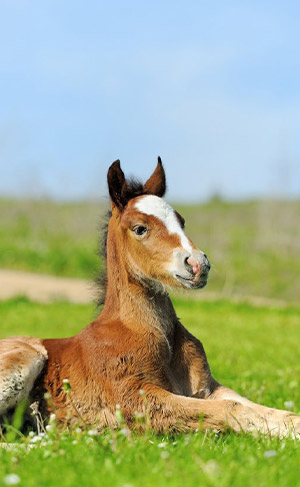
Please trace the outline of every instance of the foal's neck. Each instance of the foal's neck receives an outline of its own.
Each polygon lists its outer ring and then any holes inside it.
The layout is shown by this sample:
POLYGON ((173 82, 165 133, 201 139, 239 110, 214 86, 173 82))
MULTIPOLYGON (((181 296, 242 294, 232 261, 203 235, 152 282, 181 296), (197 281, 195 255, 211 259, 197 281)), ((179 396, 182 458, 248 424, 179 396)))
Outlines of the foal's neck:
POLYGON ((168 337, 171 336, 177 319, 175 311, 170 298, 168 294, 160 283, 153 283, 146 282, 127 270, 126 263, 122 257, 115 241, 110 241, 107 256, 107 282, 106 297, 103 310, 99 318, 102 321, 120 321, 130 328, 140 331, 148 329, 149 331, 162 333, 168 337))

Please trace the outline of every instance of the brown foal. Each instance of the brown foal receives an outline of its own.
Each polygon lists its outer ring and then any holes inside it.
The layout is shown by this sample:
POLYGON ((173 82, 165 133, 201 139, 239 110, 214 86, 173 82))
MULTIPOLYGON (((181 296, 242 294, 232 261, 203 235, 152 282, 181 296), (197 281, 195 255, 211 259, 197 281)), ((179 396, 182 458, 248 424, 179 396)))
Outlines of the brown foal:
POLYGON ((4 416, 22 400, 38 401, 44 416, 54 412, 59 423, 70 424, 84 422, 98 427, 117 426, 116 406, 120 407, 127 425, 133 427, 137 426, 136 415, 147 415, 147 425, 157 431, 189 431, 201 428, 206 429, 258 432, 282 437, 289 435, 300 438, 300 417, 287 411, 272 409, 252 402, 220 384, 212 377, 203 346, 179 321, 167 291, 166 286, 195 289, 205 286, 210 268, 206 255, 194 246, 184 232, 184 219, 162 199, 166 189, 165 174, 160 158, 155 171, 144 185, 125 179, 118 160, 108 170, 108 184, 111 201, 111 212, 105 241, 107 274, 105 282, 105 302, 99 317, 77 335, 69 338, 40 340, 28 337, 14 337, 0 341, 0 415, 4 416), (64 379, 70 383, 70 392, 63 385, 64 379))

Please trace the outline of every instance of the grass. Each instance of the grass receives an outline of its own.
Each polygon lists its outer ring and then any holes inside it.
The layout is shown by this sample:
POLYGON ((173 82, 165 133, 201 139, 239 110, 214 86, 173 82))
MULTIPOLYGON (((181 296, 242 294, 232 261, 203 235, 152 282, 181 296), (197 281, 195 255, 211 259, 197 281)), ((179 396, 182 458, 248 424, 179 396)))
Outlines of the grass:
MULTIPOLYGON (((204 344, 213 375, 221 382, 253 400, 273 407, 284 408, 287 402, 295 412, 300 412, 300 372, 299 353, 300 331, 300 308, 291 304, 300 300, 300 201, 281 202, 261 201, 229 203, 216 200, 202 205, 175 207, 185 216, 187 234, 208 254, 213 265, 208 290, 213 291, 224 298, 214 302, 175 298, 176 311, 182 321, 204 344), (229 298, 251 295, 284 300, 291 303, 284 308, 256 307, 243 303, 232 303, 229 298)), ((254 438, 248 435, 221 435, 197 433, 172 437, 147 434, 139 436, 129 434, 126 428, 95 435, 91 432, 58 433, 55 428, 44 437, 24 437, 15 431, 15 444, 0 450, 0 485, 41 486, 112 486, 116 487, 163 486, 254 487, 263 486, 295 487, 299 486, 300 443, 289 439, 282 441, 265 437, 254 438)), ((47 201, 23 201, 0 199, 0 267, 92 279, 98 266, 97 241, 104 205, 99 203, 58 204, 47 201)), ((33 303, 23 297, 0 302, 1 334, 0 338, 20 334, 44 337, 64 337, 77 332, 95 317, 93 306, 57 302, 46 304, 33 303)))
MULTIPOLYGON (((225 297, 250 295, 283 300, 299 303, 300 289, 300 201, 254 201, 235 203, 214 200, 205 204, 192 206, 174 205, 186 219, 186 232, 197 245, 207 253, 212 264, 209 286, 209 290, 225 297)), ((106 206, 102 203, 91 202, 58 204, 48 201, 24 201, 0 199, 0 268, 21 269, 58 275, 80 277, 91 279, 98 268, 99 262, 96 253, 102 218, 106 206)))
POLYGON ((15 269, 21 269, 36 272, 63 276, 91 278, 99 266, 99 260, 96 254, 98 243, 98 236, 101 225, 102 215, 104 211, 103 204, 84 203, 62 204, 53 203, 49 201, 19 201, 0 199, 0 215, 1 219, 0 236, 0 268, 15 269))
POLYGON ((201 433, 175 438, 159 438, 149 434, 142 437, 128 437, 120 432, 114 434, 108 432, 97 438, 86 435, 78 434, 76 438, 66 435, 48 442, 47 446, 41 446, 24 453, 23 449, 17 449, 12 453, 0 451, 0 476, 3 486, 6 478, 13 473, 20 479, 19 486, 46 487, 52 486, 73 487, 78 485, 89 487, 98 486, 109 487, 170 486, 175 487, 200 485, 205 487, 218 486, 238 487, 243 486, 264 487, 275 486, 286 487, 299 485, 299 476, 298 467, 300 459, 300 446, 289 440, 282 442, 263 439, 254 440, 247 436, 241 438, 231 435, 218 437, 211 435, 204 437, 201 433))
MULTIPOLYGON (((158 486, 215 486, 222 487, 247 486, 299 486, 300 443, 289 439, 281 441, 264 437, 254 438, 248 435, 221 435, 197 433, 171 437, 156 436, 150 433, 140 436, 130 435, 126 429, 107 431, 100 435, 79 432, 58 434, 55 429, 38 443, 32 443, 32 439, 21 437, 11 451, 0 449, 0 485, 7 485, 11 479, 18 481, 20 486, 109 486, 119 487, 158 486), (26 448, 30 441, 34 448, 26 448), (16 474, 15 478, 6 476, 16 474)), ((286 401, 293 401, 293 411, 300 413, 300 396, 299 381, 300 375, 299 352, 300 330, 299 321, 300 309, 291 306, 284 309, 257 308, 247 304, 234 304, 227 300, 200 303, 177 298, 175 304, 177 314, 188 328, 203 341, 213 374, 221 382, 254 400, 276 407, 283 408, 286 401)), ((77 332, 95 316, 93 306, 57 302, 50 304, 39 304, 21 298, 0 302, 1 337, 17 334, 30 334, 44 337, 67 336, 77 332)))

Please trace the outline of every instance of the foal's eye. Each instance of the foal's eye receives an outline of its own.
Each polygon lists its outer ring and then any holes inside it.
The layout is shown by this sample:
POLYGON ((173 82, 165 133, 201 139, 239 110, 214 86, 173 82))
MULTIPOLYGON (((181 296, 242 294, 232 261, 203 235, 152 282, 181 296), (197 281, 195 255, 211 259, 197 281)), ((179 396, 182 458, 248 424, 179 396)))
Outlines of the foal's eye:
POLYGON ((147 230, 148 229, 144 226, 142 225, 138 225, 134 227, 133 230, 137 236, 141 236, 145 234, 147 230))

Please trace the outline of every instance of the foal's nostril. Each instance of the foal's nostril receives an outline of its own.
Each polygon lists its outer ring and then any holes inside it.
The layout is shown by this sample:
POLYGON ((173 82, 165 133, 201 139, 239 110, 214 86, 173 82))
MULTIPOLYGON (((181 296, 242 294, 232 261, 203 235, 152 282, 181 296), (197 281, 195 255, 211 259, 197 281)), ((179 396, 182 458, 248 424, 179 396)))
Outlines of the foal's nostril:
POLYGON ((184 259, 184 263, 187 270, 190 274, 196 274, 197 271, 195 266, 197 265, 196 261, 195 261, 189 256, 184 259))

